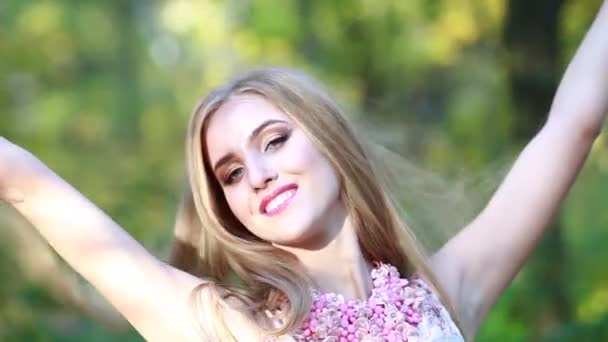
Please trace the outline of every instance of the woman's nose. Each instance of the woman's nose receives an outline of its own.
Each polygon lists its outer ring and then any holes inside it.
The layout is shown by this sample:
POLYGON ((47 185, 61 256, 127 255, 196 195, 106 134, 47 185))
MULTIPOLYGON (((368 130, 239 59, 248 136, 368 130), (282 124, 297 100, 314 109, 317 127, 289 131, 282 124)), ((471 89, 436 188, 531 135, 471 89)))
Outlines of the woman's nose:
POLYGON ((248 160, 247 175, 250 185, 256 190, 266 188, 269 183, 277 179, 278 175, 276 171, 269 164, 263 157, 255 157, 248 160))

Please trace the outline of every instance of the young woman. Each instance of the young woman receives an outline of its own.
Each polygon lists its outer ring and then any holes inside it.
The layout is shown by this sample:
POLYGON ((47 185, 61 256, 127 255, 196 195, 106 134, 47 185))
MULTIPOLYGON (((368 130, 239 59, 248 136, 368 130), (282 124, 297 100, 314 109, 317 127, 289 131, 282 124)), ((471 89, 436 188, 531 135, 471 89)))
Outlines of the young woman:
POLYGON ((481 322, 532 251, 572 185, 602 127, 608 103, 608 1, 604 3, 594 23, 565 74, 552 105, 546 124, 521 153, 505 179, 482 212, 435 254, 426 256, 399 215, 367 152, 338 107, 313 80, 299 72, 281 69, 255 70, 208 94, 193 111, 186 143, 189 183, 177 227, 181 241, 200 253, 201 265, 190 274, 159 261, 94 205, 27 151, 0 137, 0 197, 24 215, 60 255, 104 294, 146 339, 156 341, 234 340, 243 341, 281 340, 332 341, 472 340, 481 322))

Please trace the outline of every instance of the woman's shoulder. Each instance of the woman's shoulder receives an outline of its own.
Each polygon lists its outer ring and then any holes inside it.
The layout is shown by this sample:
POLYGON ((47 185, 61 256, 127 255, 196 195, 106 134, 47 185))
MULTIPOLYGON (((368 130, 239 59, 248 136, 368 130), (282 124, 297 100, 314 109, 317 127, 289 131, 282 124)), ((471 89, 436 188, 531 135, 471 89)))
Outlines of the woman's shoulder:
POLYGON ((212 286, 207 288, 202 288, 196 299, 197 300, 202 300, 196 311, 197 319, 204 334, 207 335, 205 340, 220 341, 229 341, 260 342, 264 341, 265 332, 258 323, 254 315, 247 304, 236 296, 222 296, 218 289, 212 286))
POLYGON ((244 304, 235 299, 233 299, 231 305, 224 308, 223 312, 224 320, 227 328, 236 341, 243 341, 260 342, 264 341, 264 332, 253 316, 247 314, 247 310, 243 309, 244 304))
POLYGON ((441 301, 435 289, 426 281, 422 278, 416 278, 411 281, 416 284, 420 290, 419 294, 421 299, 418 310, 421 318, 417 328, 417 335, 423 340, 433 341, 437 340, 448 341, 464 341, 464 338, 447 308, 441 301))
MULTIPOLYGON (((423 274, 415 273, 408 277, 402 277, 394 266, 384 264, 375 269, 376 274, 372 273, 372 279, 380 284, 374 284, 380 294, 377 304, 384 305, 390 311, 386 316, 399 317, 399 312, 405 313, 404 328, 399 329, 404 340, 441 341, 464 341, 464 337, 458 328, 451 314, 440 298, 439 293, 429 280, 423 274)), ((388 320, 389 326, 393 323, 398 324, 397 320, 389 320, 385 318, 385 325, 388 320)))

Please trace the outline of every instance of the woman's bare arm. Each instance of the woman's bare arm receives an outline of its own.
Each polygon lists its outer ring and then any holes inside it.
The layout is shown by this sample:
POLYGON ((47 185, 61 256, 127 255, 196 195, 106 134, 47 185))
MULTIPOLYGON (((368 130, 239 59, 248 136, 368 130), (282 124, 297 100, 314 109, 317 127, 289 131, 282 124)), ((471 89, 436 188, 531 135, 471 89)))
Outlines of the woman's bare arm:
POLYGON ((581 169, 596 138, 600 133, 608 106, 608 2, 604 2, 596 19, 565 73, 553 102, 547 122, 542 129, 525 148, 492 198, 479 215, 433 257, 433 267, 440 277, 449 295, 459 308, 468 337, 472 336, 499 296, 521 267, 539 241, 563 201, 581 169))
POLYGON ((199 340, 198 328, 190 301, 190 292, 203 281, 167 265, 153 256, 109 217, 81 194, 28 152, 0 137, 0 198, 11 203, 40 233, 67 262, 97 288, 148 341, 190 341, 199 340))
POLYGON ((109 329, 117 331, 122 331, 129 327, 127 322, 112 306, 87 284, 83 283, 72 270, 66 268, 48 244, 28 222, 10 208, 0 205, 0 239, 3 244, 12 246, 11 251, 15 253, 13 257, 21 273, 26 277, 28 281, 49 291, 52 296, 60 301, 76 308, 109 329))

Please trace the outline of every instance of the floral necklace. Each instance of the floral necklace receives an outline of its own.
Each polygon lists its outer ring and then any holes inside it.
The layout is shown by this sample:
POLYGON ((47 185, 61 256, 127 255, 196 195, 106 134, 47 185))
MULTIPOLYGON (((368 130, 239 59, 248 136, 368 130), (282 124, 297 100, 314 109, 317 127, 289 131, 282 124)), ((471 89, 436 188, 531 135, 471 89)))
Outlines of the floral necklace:
POLYGON ((365 301, 355 300, 345 300, 343 296, 335 293, 321 293, 313 289, 313 303, 310 314, 301 327, 293 336, 296 341, 319 341, 332 342, 355 341, 407 341, 409 337, 417 336, 417 327, 421 321, 421 304, 431 292, 427 285, 420 279, 416 278, 409 280, 400 278, 399 272, 393 265, 378 263, 371 272, 373 287, 371 297, 365 301))

